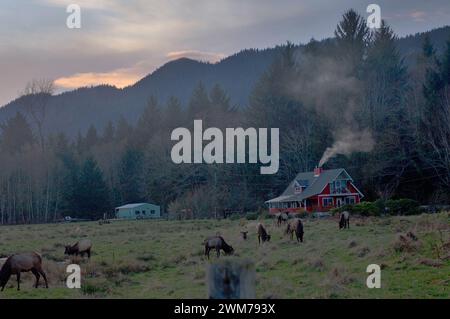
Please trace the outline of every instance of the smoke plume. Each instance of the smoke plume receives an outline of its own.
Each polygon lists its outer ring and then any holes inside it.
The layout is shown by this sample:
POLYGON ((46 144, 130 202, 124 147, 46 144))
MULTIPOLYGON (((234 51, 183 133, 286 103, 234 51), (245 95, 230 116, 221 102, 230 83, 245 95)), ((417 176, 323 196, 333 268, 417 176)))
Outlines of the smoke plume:
POLYGON ((374 148, 375 142, 370 131, 366 129, 366 130, 356 132, 354 131, 350 131, 346 128, 336 133, 335 140, 332 146, 327 148, 324 153, 319 163, 319 167, 321 167, 331 158, 339 154, 347 156, 354 152, 369 152, 374 148))
POLYGON ((288 85, 290 92, 295 98, 303 103, 306 107, 313 108, 330 127, 334 141, 332 145, 326 148, 318 166, 323 166, 328 160, 339 154, 348 156, 355 152, 370 152, 375 144, 371 131, 367 128, 361 126, 361 122, 357 117, 361 112, 363 84, 353 74, 351 66, 335 57, 327 57, 308 54, 297 51, 296 62, 298 71, 297 79, 288 85))

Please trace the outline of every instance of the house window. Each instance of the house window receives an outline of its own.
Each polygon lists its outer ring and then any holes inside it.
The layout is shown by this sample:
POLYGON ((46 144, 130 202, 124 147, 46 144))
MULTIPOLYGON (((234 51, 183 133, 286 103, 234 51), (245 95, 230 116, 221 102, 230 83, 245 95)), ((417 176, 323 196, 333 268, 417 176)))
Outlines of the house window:
POLYGON ((143 215, 146 215, 146 211, 144 209, 142 212, 143 215))
POLYGON ((135 211, 135 215, 139 215, 141 213, 139 211, 135 211))
POLYGON ((353 196, 349 196, 351 197, 346 197, 345 199, 345 203, 349 205, 351 205, 355 204, 355 197, 353 196))
POLYGON ((325 207, 329 207, 333 205, 333 199, 330 197, 326 197, 322 198, 322 206, 325 207))
POLYGON ((332 194, 337 193, 344 193, 346 192, 347 182, 346 180, 336 180, 328 185, 330 185, 330 191, 332 194))

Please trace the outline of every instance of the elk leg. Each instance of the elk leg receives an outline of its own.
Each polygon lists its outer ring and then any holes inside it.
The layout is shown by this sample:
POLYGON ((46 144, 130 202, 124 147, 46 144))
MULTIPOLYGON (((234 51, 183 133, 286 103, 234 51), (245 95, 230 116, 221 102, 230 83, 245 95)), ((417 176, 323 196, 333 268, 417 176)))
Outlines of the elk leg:
POLYGON ((91 255, 91 251, 89 248, 87 251, 88 259, 90 259, 91 255))
POLYGON ((36 279, 35 286, 35 288, 39 288, 38 287, 40 276, 39 272, 34 268, 31 271, 34 275, 36 279))
POLYGON ((220 256, 220 248, 216 247, 217 255, 218 259, 220 256))
POLYGON ((47 278, 45 272, 41 269, 40 268, 39 273, 43 276, 45 283, 47 289, 48 287, 48 283, 47 278))
POLYGON ((20 272, 19 270, 16 276, 17 276, 17 283, 18 287, 17 290, 20 291, 20 272))
POLYGON ((350 226, 350 223, 348 218, 347 223, 347 227, 349 230, 350 226))

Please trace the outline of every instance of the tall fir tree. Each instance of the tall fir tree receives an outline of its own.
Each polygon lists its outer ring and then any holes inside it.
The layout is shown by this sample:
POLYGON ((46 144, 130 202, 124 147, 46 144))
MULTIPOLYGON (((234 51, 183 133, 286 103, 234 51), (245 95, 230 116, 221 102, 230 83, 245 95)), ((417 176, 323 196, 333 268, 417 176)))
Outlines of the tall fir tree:
POLYGON ((108 213, 110 208, 109 197, 109 191, 102 172, 97 163, 93 157, 88 157, 84 162, 80 169, 76 190, 76 198, 78 205, 78 212, 82 218, 97 219, 102 217, 104 213, 108 213))

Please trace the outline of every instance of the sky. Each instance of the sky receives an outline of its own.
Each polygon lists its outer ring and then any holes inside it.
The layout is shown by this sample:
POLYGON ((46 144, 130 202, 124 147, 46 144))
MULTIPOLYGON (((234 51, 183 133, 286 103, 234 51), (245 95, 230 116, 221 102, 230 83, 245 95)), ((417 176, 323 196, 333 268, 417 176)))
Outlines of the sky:
POLYGON ((450 0, 375 0, 369 1, 351 0, 147 0, 1 0, 0 5, 0 106, 17 97, 31 79, 54 79, 58 92, 84 86, 107 84, 123 87, 130 85, 170 60, 186 57, 204 61, 216 62, 225 57, 246 48, 267 48, 290 41, 296 43, 307 43, 312 37, 318 40, 333 36, 333 32, 343 13, 350 8, 356 9, 361 15, 368 16, 366 9, 369 4, 376 3, 381 7, 381 15, 400 37, 450 24, 450 0), (78 4, 81 9, 81 29, 69 29, 65 23, 69 15, 66 11, 68 4, 78 4))

